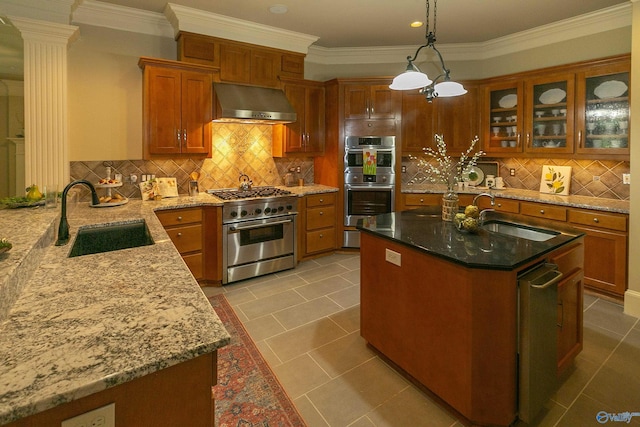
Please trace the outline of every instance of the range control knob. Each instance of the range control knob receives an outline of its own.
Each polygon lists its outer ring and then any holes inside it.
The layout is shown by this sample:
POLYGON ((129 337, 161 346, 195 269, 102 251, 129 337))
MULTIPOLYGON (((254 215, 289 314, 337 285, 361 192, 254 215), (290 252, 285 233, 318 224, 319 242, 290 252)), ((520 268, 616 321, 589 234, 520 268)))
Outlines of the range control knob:
POLYGON ((292 210, 293 209, 292 205, 287 205, 286 208, 288 210, 292 210))
POLYGON ((242 217, 246 216, 248 212, 246 210, 242 210, 241 213, 241 217, 242 217))
POLYGON ((263 211, 259 208, 256 208, 255 210, 255 214, 258 215, 263 211))
POLYGON ((283 206, 279 206, 278 209, 279 213, 280 212, 284 210, 284 207, 283 206))
POLYGON ((273 214, 277 213, 277 207, 275 207, 271 209, 271 213, 275 213, 273 214))
POLYGON ((237 217, 238 213, 236 211, 232 211, 230 214, 230 216, 234 218, 237 217))
POLYGON ((264 213, 267 214, 271 212, 271 209, 268 207, 267 207, 264 209, 264 213))

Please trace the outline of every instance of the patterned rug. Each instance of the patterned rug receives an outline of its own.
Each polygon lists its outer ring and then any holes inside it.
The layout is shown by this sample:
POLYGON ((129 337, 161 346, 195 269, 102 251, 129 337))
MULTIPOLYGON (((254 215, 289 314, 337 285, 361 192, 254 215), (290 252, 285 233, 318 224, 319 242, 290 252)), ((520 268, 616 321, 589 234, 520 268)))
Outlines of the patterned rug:
POLYGON ((305 427, 306 425, 288 396, 269 367, 226 299, 223 295, 216 295, 208 299, 231 336, 231 341, 229 345, 218 350, 218 384, 214 387, 216 427, 305 427))

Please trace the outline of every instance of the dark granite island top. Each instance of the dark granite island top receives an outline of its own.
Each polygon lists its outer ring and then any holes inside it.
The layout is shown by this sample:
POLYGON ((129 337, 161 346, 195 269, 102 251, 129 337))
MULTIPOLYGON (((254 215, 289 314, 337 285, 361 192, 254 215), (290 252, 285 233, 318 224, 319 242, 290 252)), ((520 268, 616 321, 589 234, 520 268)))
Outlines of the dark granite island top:
MULTIPOLYGON (((443 222, 440 215, 441 207, 426 207, 417 209, 380 215, 369 220, 361 221, 357 228, 361 231, 400 243, 469 268, 500 270, 514 270, 582 236, 584 233, 568 227, 559 227, 555 225, 551 228, 536 220, 525 222, 533 227, 545 229, 560 233, 546 241, 534 241, 493 232, 481 229, 475 234, 458 231, 452 222, 443 222)), ((511 215, 488 211, 485 222, 498 220, 523 224, 522 218, 514 219, 511 215)))

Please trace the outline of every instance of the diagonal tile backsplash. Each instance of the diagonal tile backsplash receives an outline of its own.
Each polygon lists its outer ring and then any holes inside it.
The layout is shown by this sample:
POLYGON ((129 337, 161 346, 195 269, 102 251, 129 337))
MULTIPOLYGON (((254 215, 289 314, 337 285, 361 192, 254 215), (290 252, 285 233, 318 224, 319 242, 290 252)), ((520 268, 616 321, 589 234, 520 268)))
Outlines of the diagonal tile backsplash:
MULTIPOLYGON (((212 155, 211 159, 177 158, 150 160, 127 160, 79 161, 71 162, 71 180, 84 179, 95 182, 106 176, 106 166, 112 167, 112 175, 118 173, 123 175, 123 186, 117 190, 127 198, 141 198, 138 184, 131 184, 127 179, 133 174, 137 175, 139 184, 142 175, 152 174, 158 177, 176 177, 180 194, 188 194, 188 187, 191 173, 197 171, 200 175, 198 181, 201 192, 213 188, 230 188, 237 187, 240 173, 245 173, 251 178, 256 186, 273 185, 283 185, 283 177, 290 170, 300 166, 301 173, 294 173, 296 183, 301 177, 307 185, 314 182, 314 166, 312 158, 272 158, 272 126, 266 125, 213 124, 212 155)), ((83 191, 83 199, 88 199, 88 191, 83 191)))

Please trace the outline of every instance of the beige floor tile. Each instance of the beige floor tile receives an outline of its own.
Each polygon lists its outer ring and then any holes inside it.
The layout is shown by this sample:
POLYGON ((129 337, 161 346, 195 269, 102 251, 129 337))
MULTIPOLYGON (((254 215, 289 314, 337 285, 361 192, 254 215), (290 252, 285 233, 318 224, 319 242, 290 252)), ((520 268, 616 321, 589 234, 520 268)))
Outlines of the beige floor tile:
POLYGON ((270 367, 273 369, 282 364, 282 360, 275 354, 265 341, 255 342, 259 351, 265 359, 270 367))
POLYGON ((637 319, 623 313, 623 307, 619 304, 599 299, 596 303, 592 304, 584 313, 584 325, 594 325, 611 331, 621 335, 626 334, 635 324, 637 319))
POLYGON ((205 295, 205 296, 210 297, 216 295, 222 294, 226 292, 224 288, 220 286, 219 287, 211 286, 205 286, 207 287, 202 287, 201 289, 205 295))
POLYGON ((234 288, 233 285, 229 285, 225 286, 226 292, 223 294, 231 306, 234 307, 240 304, 251 301, 255 300, 256 298, 246 287, 242 288, 234 288))
POLYGON ((359 285, 353 285, 349 287, 337 292, 333 293, 327 296, 343 308, 353 307, 351 306, 359 305, 360 299, 360 289, 359 285))
POLYGON ((334 293, 352 286, 352 283, 340 276, 333 276, 328 278, 316 281, 296 288, 296 291, 309 300, 334 293))
POLYGON ((306 393, 324 384, 330 380, 329 376, 307 353, 282 364, 274 368, 275 373, 291 398, 296 399, 306 393))
POLYGON ((324 265, 319 267, 298 273, 300 277, 301 277, 310 283, 316 282, 329 277, 334 276, 338 276, 345 273, 349 271, 345 268, 337 264, 333 263, 333 264, 324 265))
POLYGON ((369 413, 368 416, 373 422, 376 427, 417 427, 421 426, 438 427, 448 427, 453 425, 457 420, 452 416, 443 408, 426 398, 424 394, 412 386, 409 386, 369 413))
POLYGON ((254 341, 261 341, 284 332, 286 330, 279 321, 277 321, 272 315, 268 315, 256 319, 243 322, 245 327, 254 341))
POLYGON ((358 305, 351 307, 339 312, 328 317, 334 321, 347 332, 352 332, 360 329, 360 308, 359 303, 358 305))
POLYGON ((375 358, 315 389, 306 394, 310 400, 332 427, 345 426, 358 419, 376 407, 396 394, 401 390, 407 387, 407 382, 381 361, 375 358))
POLYGON ((240 304, 237 306, 250 320, 258 318, 296 305, 305 302, 305 299, 296 292, 292 290, 283 292, 240 304))
POLYGON ((309 353, 312 358, 332 377, 340 375, 362 364, 371 359, 377 356, 367 345, 365 340, 360 336, 359 332, 353 332, 347 335, 314 350, 309 353))
POLYGON ((355 255, 350 257, 348 256, 343 256, 336 262, 340 265, 350 270, 352 270, 356 271, 360 269, 360 259, 359 255, 355 255))
MULTIPOLYGON (((596 416, 603 411, 607 413, 619 413, 615 409, 584 395, 581 395, 556 425, 559 427, 575 427, 596 426, 609 425, 607 426, 628 425, 625 423, 610 422, 601 423, 597 421, 596 416)), ((633 419, 631 425, 639 425, 639 419, 633 419)))
POLYGON ((307 284, 308 283, 296 274, 287 276, 266 281, 259 282, 253 285, 248 288, 255 296, 258 299, 266 297, 299 287, 307 284))
POLYGON ((359 269, 357 270, 353 270, 343 274, 340 276, 342 277, 354 284, 360 285, 360 271, 359 269))
POLYGON ((303 418, 307 426, 308 427, 330 427, 306 396, 303 396, 293 401, 300 414, 303 418))
POLYGON ((340 337, 346 335, 346 332, 333 321, 325 318, 286 332, 266 340, 266 342, 275 354, 284 362, 288 361, 298 356, 308 352, 340 337))
POLYGON ((313 300, 299 304, 293 307, 282 310, 274 313, 274 317, 288 330, 292 329, 335 313, 343 308, 327 297, 320 297, 313 300))
POLYGON ((377 427, 371 420, 368 416, 365 415, 357 420, 350 424, 349 427, 377 427))

